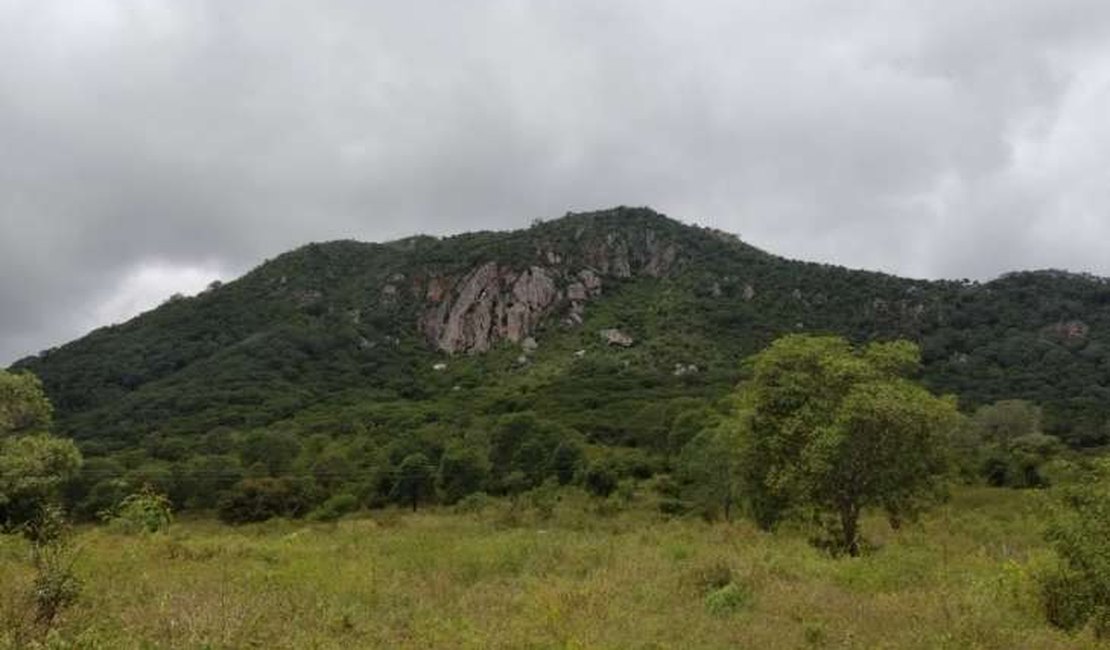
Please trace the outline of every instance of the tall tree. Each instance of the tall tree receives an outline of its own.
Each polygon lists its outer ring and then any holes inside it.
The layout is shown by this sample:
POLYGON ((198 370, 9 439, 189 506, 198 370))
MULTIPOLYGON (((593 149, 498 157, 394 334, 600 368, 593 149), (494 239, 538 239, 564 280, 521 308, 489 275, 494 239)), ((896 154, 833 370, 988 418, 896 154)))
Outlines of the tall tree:
POLYGON ((50 428, 53 410, 44 392, 40 380, 30 372, 14 373, 0 370, 0 438, 19 433, 45 431, 50 428))
POLYGON ((81 463, 80 454, 71 440, 54 437, 48 433, 52 409, 37 378, 29 374, 15 374, 0 370, 0 530, 10 530, 31 521, 43 507, 58 497, 60 488, 64 482, 75 475, 81 463))
POLYGON ((918 349, 908 342, 876 343, 857 350, 842 338, 793 335, 779 339, 754 359, 754 376, 744 389, 750 413, 745 465, 757 521, 768 527, 787 514, 809 514, 822 523, 836 549, 857 556, 860 550, 859 519, 864 507, 879 507, 885 510, 893 525, 917 513, 937 491, 947 468, 948 435, 960 420, 953 400, 935 397, 906 377, 918 367, 918 349))
POLYGON ((393 487, 393 497, 400 501, 411 503, 412 511, 416 511, 421 498, 434 493, 434 470, 428 458, 422 453, 414 453, 404 458, 397 470, 397 477, 393 487))

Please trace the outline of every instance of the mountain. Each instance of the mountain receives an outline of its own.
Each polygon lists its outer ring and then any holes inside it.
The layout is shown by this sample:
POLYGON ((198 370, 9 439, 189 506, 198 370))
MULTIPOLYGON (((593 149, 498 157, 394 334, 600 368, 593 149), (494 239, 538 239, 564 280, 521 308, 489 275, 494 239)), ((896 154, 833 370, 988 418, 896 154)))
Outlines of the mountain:
POLYGON ((621 208, 562 217, 513 232, 479 232, 444 238, 421 236, 380 244, 345 241, 309 244, 264 263, 244 276, 190 298, 176 297, 124 324, 111 326, 13 365, 39 374, 57 410, 58 430, 77 439, 88 457, 112 457, 126 468, 161 463, 162 471, 197 454, 225 454, 259 431, 289 434, 304 448, 357 440, 369 450, 409 440, 435 457, 452 438, 493 430, 507 414, 527 413, 582 438, 583 444, 660 451, 677 412, 693 404, 712 404, 743 378, 744 359, 784 332, 836 332, 857 341, 906 337, 922 344, 925 383, 936 392, 956 393, 965 409, 1003 398, 1026 398, 1044 406, 1046 429, 1076 447, 1105 444, 1110 408, 1110 285, 1106 279, 1057 271, 1014 272, 989 282, 915 280, 828 265, 787 260, 754 248, 727 233, 682 224, 645 208, 621 208))

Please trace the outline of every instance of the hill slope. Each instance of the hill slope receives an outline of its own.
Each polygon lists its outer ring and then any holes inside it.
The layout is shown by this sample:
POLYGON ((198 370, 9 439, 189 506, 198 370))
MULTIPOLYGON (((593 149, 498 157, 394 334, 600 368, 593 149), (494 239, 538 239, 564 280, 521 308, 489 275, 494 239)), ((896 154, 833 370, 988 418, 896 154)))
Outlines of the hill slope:
POLYGON ((676 411, 723 396, 741 376, 742 360, 781 333, 800 331, 835 332, 857 340, 906 336, 923 344, 925 382, 936 391, 958 393, 965 407, 1014 396, 1043 404, 1047 430, 1078 446, 1105 443, 1110 404, 1110 287, 1104 279, 1053 271, 1013 273, 988 283, 922 281, 778 258, 716 231, 687 226, 646 209, 619 209, 571 215, 518 231, 473 233, 449 238, 416 237, 381 245, 344 241, 307 245, 265 263, 241 278, 191 298, 175 299, 122 325, 99 329, 81 339, 14 364, 39 374, 57 409, 59 429, 79 440, 88 455, 112 454, 132 468, 159 462, 162 470, 199 453, 225 454, 253 431, 282 431, 304 441, 317 435, 320 454, 334 440, 356 440, 375 453, 399 440, 422 440, 390 455, 421 448, 440 455, 450 438, 491 430, 504 415, 527 411, 592 443, 661 451, 676 411))

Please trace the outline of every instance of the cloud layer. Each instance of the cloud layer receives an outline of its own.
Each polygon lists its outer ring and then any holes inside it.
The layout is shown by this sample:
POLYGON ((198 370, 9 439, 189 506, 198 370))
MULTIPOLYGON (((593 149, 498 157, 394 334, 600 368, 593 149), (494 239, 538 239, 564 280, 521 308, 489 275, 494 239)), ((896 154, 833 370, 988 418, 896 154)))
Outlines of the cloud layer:
POLYGON ((149 308, 174 291, 193 291, 214 278, 235 276, 269 256, 308 241, 347 237, 378 241, 418 232, 442 233, 526 225, 531 219, 619 204, 650 205, 675 217, 735 232, 756 245, 785 255, 927 277, 989 277, 1013 268, 1062 267, 1110 274, 1110 213, 1110 5, 1100 0, 822 2, 626 1, 346 2, 0 1, 0 364, 149 308))

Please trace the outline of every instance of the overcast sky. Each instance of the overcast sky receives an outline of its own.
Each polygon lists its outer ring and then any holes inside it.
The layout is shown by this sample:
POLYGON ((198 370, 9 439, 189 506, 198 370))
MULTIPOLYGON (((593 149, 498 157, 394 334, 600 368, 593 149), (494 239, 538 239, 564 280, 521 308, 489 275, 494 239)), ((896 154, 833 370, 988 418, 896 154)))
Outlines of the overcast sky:
POLYGON ((342 238, 381 240, 412 234, 526 226, 532 219, 622 204, 648 205, 684 221, 720 227, 777 254, 918 276, 989 278, 1010 269, 1058 267, 1110 275, 1110 3, 1105 0, 796 1, 626 0, 327 2, 161 0, 0 0, 0 365, 154 306, 173 292, 195 292, 214 279, 230 279, 271 256, 306 242, 342 238))

